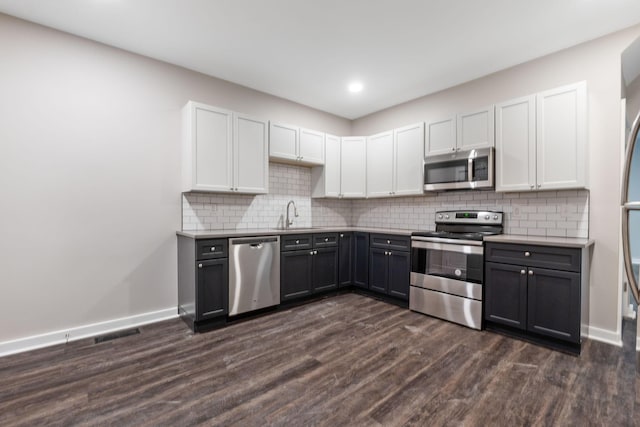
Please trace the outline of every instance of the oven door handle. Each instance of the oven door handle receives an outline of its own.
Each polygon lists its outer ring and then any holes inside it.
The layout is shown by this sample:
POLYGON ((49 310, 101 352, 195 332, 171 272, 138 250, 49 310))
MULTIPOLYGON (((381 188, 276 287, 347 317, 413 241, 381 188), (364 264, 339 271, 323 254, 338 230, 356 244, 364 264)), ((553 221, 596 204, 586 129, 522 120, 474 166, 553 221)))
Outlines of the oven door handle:
POLYGON ((462 253, 466 254, 483 255, 484 251, 482 246, 469 245, 459 244, 453 244, 421 241, 413 240, 412 243, 412 248, 428 249, 462 253))

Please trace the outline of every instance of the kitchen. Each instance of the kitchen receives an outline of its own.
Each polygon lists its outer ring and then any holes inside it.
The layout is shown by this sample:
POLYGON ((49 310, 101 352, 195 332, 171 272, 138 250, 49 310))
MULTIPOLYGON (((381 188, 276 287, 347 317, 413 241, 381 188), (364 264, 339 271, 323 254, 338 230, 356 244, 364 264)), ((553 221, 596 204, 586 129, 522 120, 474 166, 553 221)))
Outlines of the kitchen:
POLYGON ((589 238, 595 240, 590 282, 591 303, 589 337, 620 346, 621 336, 619 285, 619 190, 620 160, 619 53, 640 33, 636 26, 383 111, 352 121, 233 84, 2 15, 3 73, 2 85, 3 141, 13 141, 2 165, 5 200, 2 257, 3 284, 12 284, 3 300, 13 302, 4 307, 1 342, 21 348, 64 341, 66 332, 72 339, 105 333, 108 329, 176 317, 176 232, 185 224, 197 224, 196 220, 185 221, 191 211, 201 209, 208 229, 267 228, 277 225, 290 198, 295 200, 298 210, 297 226, 361 226, 411 230, 433 227, 436 212, 449 203, 457 208, 476 207, 466 198, 499 197, 515 210, 529 204, 513 202, 517 198, 496 193, 442 193, 430 196, 353 200, 311 199, 311 169, 270 163, 270 192, 263 196, 202 195, 180 199, 180 110, 189 99, 283 123, 290 123, 336 135, 372 135, 409 124, 436 119, 580 81, 588 81, 589 112, 600 120, 589 120, 589 192, 569 190, 563 194, 533 193, 519 201, 541 199, 558 210, 588 204, 589 238), (46 256, 30 257, 34 247, 46 249, 46 256), (35 315, 24 316, 25 306, 35 315))

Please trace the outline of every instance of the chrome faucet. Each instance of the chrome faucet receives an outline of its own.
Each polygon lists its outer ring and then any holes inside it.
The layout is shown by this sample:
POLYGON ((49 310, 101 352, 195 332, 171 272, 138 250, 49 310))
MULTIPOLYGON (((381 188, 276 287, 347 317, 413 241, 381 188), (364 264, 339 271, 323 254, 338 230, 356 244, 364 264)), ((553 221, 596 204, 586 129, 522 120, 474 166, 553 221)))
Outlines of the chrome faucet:
POLYGON ((285 228, 289 228, 293 223, 293 219, 290 219, 289 211, 289 207, 293 204, 294 212, 294 217, 298 217, 298 214, 296 206, 294 201, 290 200, 287 205, 286 212, 286 219, 285 228))

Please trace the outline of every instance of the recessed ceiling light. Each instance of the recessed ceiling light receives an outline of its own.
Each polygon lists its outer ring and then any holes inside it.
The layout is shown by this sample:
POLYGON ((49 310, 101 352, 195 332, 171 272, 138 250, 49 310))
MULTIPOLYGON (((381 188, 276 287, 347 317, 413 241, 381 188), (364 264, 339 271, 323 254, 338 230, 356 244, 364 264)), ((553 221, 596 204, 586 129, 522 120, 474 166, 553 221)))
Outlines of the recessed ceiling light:
POLYGON ((363 90, 363 84, 360 82, 353 82, 349 84, 348 89, 350 92, 355 93, 359 92, 363 90))

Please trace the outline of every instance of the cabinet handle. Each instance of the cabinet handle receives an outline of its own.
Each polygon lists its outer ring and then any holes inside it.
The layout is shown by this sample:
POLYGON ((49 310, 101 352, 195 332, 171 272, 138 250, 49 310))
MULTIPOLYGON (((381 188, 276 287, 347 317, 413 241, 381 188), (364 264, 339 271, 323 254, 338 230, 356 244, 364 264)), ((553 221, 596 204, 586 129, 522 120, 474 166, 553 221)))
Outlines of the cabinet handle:
POLYGON ((386 251, 384 251, 384 255, 387 256, 388 254, 388 252, 386 251))
POLYGON ((530 188, 533 189, 534 187, 534 185, 530 185, 530 188))
POLYGON ((312 251, 311 250, 309 254, 312 255, 315 253, 312 251))
POLYGON ((456 151, 460 151, 460 148, 456 148, 456 151))
POLYGON ((389 250, 388 255, 391 256, 392 254, 391 250, 390 252, 389 250))
POLYGON ((530 252, 525 252, 524 255, 526 257, 530 257, 531 253, 530 255, 530 252))
POLYGON ((316 249, 314 252, 314 255, 317 255, 318 251, 316 249))
POLYGON ((528 272, 529 276, 533 276, 534 274, 532 270, 529 270, 528 272))
POLYGON ((324 241, 327 242, 330 240, 327 238, 325 238, 324 241))
POLYGON ((198 264, 198 268, 202 268, 204 266, 201 264, 202 263, 198 264))
POLYGON ((538 184, 537 187, 540 188, 541 188, 541 184, 538 184))
POLYGON ((340 234, 340 237, 343 238, 344 236, 344 234, 340 234))
POLYGON ((295 242, 296 244, 300 244, 298 243, 301 241, 297 240, 295 242))
POLYGON ((390 240, 387 240, 387 244, 390 244, 390 240))
POLYGON ((521 275, 525 275, 526 273, 526 272, 523 268, 520 272, 521 275))
POLYGON ((451 148, 453 149, 451 150, 455 152, 457 150, 455 148, 451 148))
POLYGON ((300 156, 300 160, 303 160, 304 157, 302 156, 300 156))
POLYGON ((210 249, 211 252, 214 252, 216 248, 214 247, 216 246, 212 246, 210 249))

